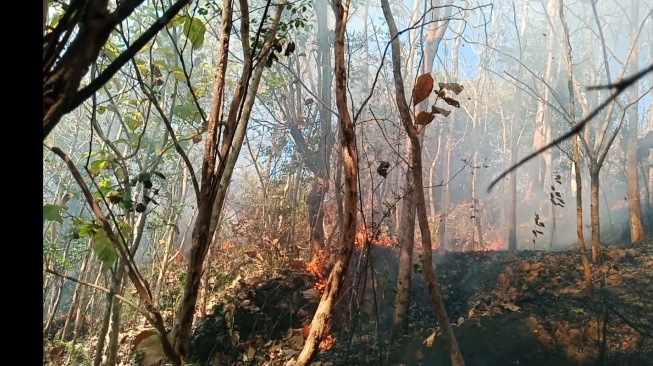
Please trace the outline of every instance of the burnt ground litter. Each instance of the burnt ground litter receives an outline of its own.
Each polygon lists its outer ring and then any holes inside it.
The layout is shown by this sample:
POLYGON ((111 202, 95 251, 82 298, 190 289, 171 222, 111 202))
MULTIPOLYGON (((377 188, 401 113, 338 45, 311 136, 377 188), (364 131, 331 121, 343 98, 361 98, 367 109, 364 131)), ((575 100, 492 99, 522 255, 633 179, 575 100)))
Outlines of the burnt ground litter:
MULTIPOLYGON (((594 293, 591 298, 586 294, 580 257, 577 250, 554 252, 524 250, 511 254, 502 251, 447 253, 436 258, 436 270, 448 314, 467 366, 496 365, 637 365, 642 366, 653 365, 653 237, 635 246, 606 245, 601 254, 602 264, 594 266, 594 293)), ((191 360, 201 365, 292 365, 303 344, 303 327, 309 323, 317 305, 302 294, 313 287, 316 278, 302 272, 286 270, 237 284, 216 306, 212 315, 197 322, 191 346, 191 360)), ((419 267, 415 266, 408 331, 397 342, 390 344, 393 290, 396 269, 392 265, 396 248, 376 247, 371 254, 374 271, 374 293, 370 273, 366 278, 365 300, 356 302, 351 290, 343 292, 335 312, 332 330, 337 340, 333 348, 318 355, 314 365, 450 365, 445 339, 439 331, 419 267), (431 344, 426 340, 436 330, 431 344)), ((362 288, 351 273, 349 288, 362 288)))

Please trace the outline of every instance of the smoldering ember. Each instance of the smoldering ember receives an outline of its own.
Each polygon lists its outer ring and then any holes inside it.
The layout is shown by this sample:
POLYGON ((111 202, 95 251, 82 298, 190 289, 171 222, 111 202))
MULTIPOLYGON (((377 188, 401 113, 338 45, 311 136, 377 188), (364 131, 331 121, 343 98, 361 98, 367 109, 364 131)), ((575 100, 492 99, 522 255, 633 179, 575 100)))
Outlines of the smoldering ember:
POLYGON ((43 1, 43 364, 51 366, 245 366, 360 366, 653 365, 653 2, 649 0, 496 1, 398 0, 43 1))

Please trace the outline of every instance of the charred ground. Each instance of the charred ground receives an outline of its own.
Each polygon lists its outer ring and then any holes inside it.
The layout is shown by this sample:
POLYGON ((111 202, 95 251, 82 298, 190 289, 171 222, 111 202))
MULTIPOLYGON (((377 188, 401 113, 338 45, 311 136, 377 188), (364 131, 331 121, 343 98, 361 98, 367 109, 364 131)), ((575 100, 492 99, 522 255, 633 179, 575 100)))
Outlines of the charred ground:
MULTIPOLYGON (((576 251, 550 252, 524 250, 513 254, 502 251, 447 253, 436 259, 437 272, 450 319, 453 324, 467 365, 652 365, 653 354, 653 240, 649 237, 646 242, 633 247, 610 245, 602 253, 603 263, 594 267, 595 295, 591 298, 585 294, 579 255, 576 251)), ((290 365, 302 346, 305 327, 317 305, 302 294, 311 289, 316 280, 312 275, 298 271, 285 270, 271 275, 238 282, 215 308, 212 315, 197 323, 192 354, 200 364, 290 365)), ((337 340, 331 349, 320 354, 316 362, 323 365, 448 365, 449 359, 443 339, 437 331, 431 346, 427 341, 434 328, 435 319, 418 267, 415 268, 409 331, 397 344, 390 344, 394 272, 391 259, 396 248, 374 247, 371 254, 374 278, 351 274, 349 291, 343 294, 334 317, 332 331, 337 340)))

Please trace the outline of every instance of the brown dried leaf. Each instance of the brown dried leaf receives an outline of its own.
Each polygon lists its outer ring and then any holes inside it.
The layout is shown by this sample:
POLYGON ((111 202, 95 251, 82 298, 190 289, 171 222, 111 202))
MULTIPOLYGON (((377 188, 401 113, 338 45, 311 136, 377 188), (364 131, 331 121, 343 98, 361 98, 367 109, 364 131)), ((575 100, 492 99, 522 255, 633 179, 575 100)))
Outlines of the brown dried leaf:
POLYGON ((314 303, 319 302, 321 297, 319 293, 313 288, 303 291, 303 295, 306 300, 310 303, 314 303))
POLYGON ((422 111, 418 113, 415 120, 415 124, 422 125, 427 125, 433 121, 435 117, 435 114, 422 111))
POLYGON ((431 113, 434 114, 441 114, 446 117, 447 117, 450 115, 451 111, 441 108, 434 106, 432 106, 432 110, 431 113))
POLYGON ((427 74, 420 75, 417 79, 416 83, 413 90, 413 102, 415 106, 423 101, 428 98, 433 89, 434 81, 430 73, 425 73, 427 74))
POLYGON ((446 89, 451 91, 457 95, 464 90, 463 86, 457 83, 439 83, 438 85, 440 89, 446 89))
MULTIPOLYGON (((164 352, 159 338, 157 334, 154 334, 142 340, 136 348, 143 356, 141 363, 142 366, 152 366, 157 365, 163 360, 167 359, 164 352)), ((169 341, 173 343, 172 335, 168 334, 169 341)))
POLYGON ((433 345, 435 338, 436 334, 434 331, 433 333, 423 341, 423 344, 427 346, 427 347, 431 347, 433 345))
POLYGON ((456 100, 452 98, 448 97, 443 97, 442 99, 449 105, 458 108, 460 108, 460 103, 456 100))
POLYGON ((156 331, 153 329, 146 329, 148 330, 144 330, 135 336, 131 343, 132 350, 136 348, 143 340, 150 337, 151 336, 156 334, 156 331))

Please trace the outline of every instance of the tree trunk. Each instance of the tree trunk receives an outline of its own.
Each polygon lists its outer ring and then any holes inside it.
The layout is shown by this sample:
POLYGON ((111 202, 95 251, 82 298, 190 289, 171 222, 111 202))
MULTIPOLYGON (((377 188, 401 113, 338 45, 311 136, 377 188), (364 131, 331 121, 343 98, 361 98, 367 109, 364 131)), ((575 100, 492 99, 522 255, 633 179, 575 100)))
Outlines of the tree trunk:
MULTIPOLYGON (((395 340, 402 335, 407 328, 406 321, 410 304, 411 275, 413 270, 413 258, 415 231, 415 212, 416 208, 415 195, 415 174, 411 171, 415 168, 408 165, 406 173, 405 195, 402 201, 402 212, 400 218, 398 237, 400 248, 400 253, 397 283, 397 292, 394 303, 395 307, 393 317, 393 339, 395 340)), ((430 15, 424 18, 430 20, 424 50, 424 58, 421 73, 431 73, 433 61, 441 40, 448 26, 448 19, 452 9, 448 6, 444 14, 443 20, 439 19, 440 11, 431 10, 430 15)), ((409 137, 406 147, 406 160, 410 162, 414 159, 414 145, 409 137)), ((412 70, 411 50, 409 50, 409 58, 406 70, 412 70)), ((420 146, 423 142, 424 134, 417 136, 420 146)), ((417 4, 415 4, 413 18, 417 18, 417 4)), ((416 113, 425 108, 421 105, 416 107, 416 113)), ((401 65, 399 60, 398 71, 401 77, 401 65)), ((434 6, 441 5, 439 0, 434 6)), ((421 162, 421 152, 419 158, 421 162)))
MULTIPOLYGON (((626 169, 628 190, 628 200, 630 216, 630 231, 631 243, 638 243, 644 239, 644 232, 640 199, 638 168, 637 146, 638 128, 638 99, 639 90, 637 82, 631 89, 630 94, 630 100, 633 104, 629 109, 626 169)), ((630 20, 631 32, 631 37, 638 37, 638 22, 639 16, 638 11, 639 5, 639 0, 633 0, 631 3, 631 15, 630 20)), ((638 48, 636 43, 632 50, 630 69, 634 74, 638 68, 638 48)))
POLYGON ((341 145, 345 185, 344 198, 344 218, 339 250, 333 269, 330 274, 323 294, 311 324, 309 333, 297 361, 296 366, 304 366, 308 365, 317 352, 319 344, 328 331, 334 305, 337 297, 342 287, 345 274, 348 268, 354 245, 357 226, 358 174, 358 166, 354 126, 349 113, 347 103, 347 76, 346 71, 344 38, 349 11, 349 1, 343 6, 340 0, 332 0, 332 7, 336 17, 334 48, 336 91, 336 101, 341 133, 341 145))
MULTIPOLYGON (((508 191, 508 216, 507 220, 508 224, 508 250, 513 253, 517 248, 517 235, 516 231, 517 225, 517 175, 515 170, 509 174, 508 191)), ((517 162, 518 148, 517 144, 518 140, 518 134, 517 129, 518 123, 521 119, 522 105, 522 92, 521 88, 516 88, 515 103, 514 113, 510 123, 510 166, 514 166, 517 162)), ((521 76, 523 71, 523 53, 525 50, 525 45, 522 45, 522 40, 526 30, 526 25, 528 7, 526 5, 523 9, 521 23, 518 34, 519 46, 519 63, 517 75, 517 80, 521 80, 521 76)), ((517 28, 517 24, 513 25, 517 28)), ((513 5, 513 12, 515 10, 513 5)))
MULTIPOLYGON (((107 356, 107 360, 104 366, 114 366, 116 363, 117 353, 119 345, 118 342, 119 338, 122 309, 122 302, 114 297, 111 308, 110 323, 108 333, 107 356)), ((120 266, 112 290, 114 293, 122 295, 123 290, 124 266, 120 266)))
MULTIPOLYGON (((74 323, 76 317, 76 313, 80 311, 79 306, 80 300, 83 290, 83 285, 80 283, 76 283, 69 308, 65 323, 63 329, 63 334, 66 336, 69 332, 71 324, 74 323)), ((79 277, 82 281, 86 277, 89 258, 92 251, 92 242, 89 238, 87 246, 86 253, 82 262, 79 273, 79 277)))
MULTIPOLYGON (((579 242, 581 260, 583 265, 586 291, 589 296, 592 296, 593 288, 592 274, 589 262, 586 253, 586 247, 583 230, 582 195, 580 164, 579 135, 575 135, 572 139, 574 181, 576 202, 577 218, 577 235, 579 242)), ((565 58, 568 76, 567 82, 569 97, 569 120, 571 125, 575 124, 575 114, 574 91, 573 86, 574 82, 571 44, 570 42, 568 25, 564 16, 564 8, 563 1, 559 0, 559 16, 563 27, 564 35, 565 58)), ((598 216, 598 195, 596 207, 598 216)), ((598 182, 598 176, 596 180, 598 194, 598 182)), ((598 175, 598 168, 595 173, 598 175)))
MULTIPOLYGON (((199 193, 198 211, 192 235, 192 240, 183 294, 176 314, 172 332, 176 352, 183 358, 187 357, 193 320, 195 313, 205 258, 217 227, 232 173, 242 145, 252 107, 264 66, 263 62, 258 63, 253 67, 253 58, 248 36, 249 32, 248 5, 245 0, 240 1, 242 16, 241 21, 241 39, 245 61, 244 70, 234 93, 223 132, 222 144, 218 147, 218 122, 222 107, 226 68, 227 66, 232 18, 232 0, 225 0, 222 11, 222 23, 216 80, 204 151, 201 189, 199 193)), ((274 4, 275 12, 259 57, 265 57, 270 51, 277 29, 283 6, 274 4)), ((269 10, 270 2, 264 12, 269 10)))
MULTIPOLYGON (((433 304, 440 327, 449 346, 451 361, 453 366, 465 365, 446 312, 435 273, 432 255, 432 243, 426 208, 426 203, 423 184, 422 161, 420 139, 412 120, 410 109, 406 101, 403 82, 403 77, 401 73, 401 58, 397 27, 391 11, 389 1, 382 0, 381 4, 385 18, 390 30, 393 72, 395 91, 395 96, 402 123, 410 139, 413 153, 411 161, 415 188, 414 193, 417 213, 421 235, 423 252, 422 257, 422 269, 430 296, 433 304)), ((427 60, 424 67, 429 68, 427 60)))
POLYGON ((599 170, 593 163, 590 167, 590 220, 591 224, 592 246, 593 259, 596 263, 599 258, 598 253, 600 253, 600 247, 601 243, 600 236, 600 218, 599 195, 600 186, 599 175, 599 170))
MULTIPOLYGON (((402 336, 407 329, 407 321, 408 311, 410 304, 410 296, 411 280, 413 268, 413 257, 415 230, 415 212, 414 177, 411 166, 407 166, 405 186, 405 194, 402 200, 402 214, 400 218, 400 224, 397 238, 400 248, 398 273, 394 305, 392 338, 395 340, 402 336)), ((412 161, 413 150, 410 144, 407 144, 405 157, 408 161, 412 161)))
POLYGON ((106 308, 101 328, 98 334, 98 338, 93 365, 98 366, 102 365, 102 360, 104 352, 104 347, 107 333, 108 333, 110 322, 112 310, 112 302, 117 301, 111 292, 107 296, 106 308))

